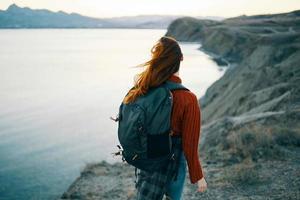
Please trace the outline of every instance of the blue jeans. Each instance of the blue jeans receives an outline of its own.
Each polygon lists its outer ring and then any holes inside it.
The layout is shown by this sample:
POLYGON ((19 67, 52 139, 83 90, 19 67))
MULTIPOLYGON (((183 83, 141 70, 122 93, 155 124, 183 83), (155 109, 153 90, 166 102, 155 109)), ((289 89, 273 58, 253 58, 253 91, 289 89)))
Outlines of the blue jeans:
POLYGON ((171 180, 167 185, 167 189, 166 196, 167 196, 173 200, 181 200, 183 190, 186 176, 186 159, 183 152, 182 153, 181 158, 179 162, 179 166, 177 178, 176 180, 171 180))

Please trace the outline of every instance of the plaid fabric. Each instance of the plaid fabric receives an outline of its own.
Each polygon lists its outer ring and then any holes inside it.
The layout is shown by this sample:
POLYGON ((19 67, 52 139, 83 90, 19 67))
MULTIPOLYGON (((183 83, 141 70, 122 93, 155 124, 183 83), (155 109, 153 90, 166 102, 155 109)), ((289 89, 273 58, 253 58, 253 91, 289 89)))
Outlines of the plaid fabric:
POLYGON ((168 165, 167 165, 159 171, 153 172, 149 172, 141 170, 138 170, 139 172, 137 176, 136 188, 137 190, 137 200, 162 200, 164 195, 166 191, 166 187, 168 182, 169 181, 176 177, 178 169, 180 156, 182 151, 182 147, 181 138, 173 137, 172 136, 173 154, 173 159, 170 159, 170 161, 168 165))

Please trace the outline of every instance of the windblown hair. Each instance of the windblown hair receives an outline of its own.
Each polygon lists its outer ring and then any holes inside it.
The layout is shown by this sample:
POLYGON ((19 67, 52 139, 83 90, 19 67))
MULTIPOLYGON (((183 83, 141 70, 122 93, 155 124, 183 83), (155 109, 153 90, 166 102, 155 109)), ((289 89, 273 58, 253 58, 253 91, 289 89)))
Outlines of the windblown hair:
POLYGON ((136 100, 136 98, 147 93, 148 90, 153 87, 156 87, 168 80, 172 74, 177 72, 179 70, 180 66, 181 57, 183 56, 181 49, 177 41, 172 37, 166 36, 162 36, 151 49, 151 53, 152 55, 150 60, 146 62, 139 65, 138 66, 142 67, 146 67, 142 73, 136 75, 135 80, 134 87, 128 92, 123 101, 124 104, 130 103, 136 100))

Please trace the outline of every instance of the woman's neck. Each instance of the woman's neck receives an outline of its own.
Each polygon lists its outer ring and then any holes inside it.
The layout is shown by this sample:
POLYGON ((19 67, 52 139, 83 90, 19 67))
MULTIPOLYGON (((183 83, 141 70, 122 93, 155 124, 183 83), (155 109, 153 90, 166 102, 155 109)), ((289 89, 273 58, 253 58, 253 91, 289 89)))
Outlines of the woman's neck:
POLYGON ((177 72, 172 75, 174 75, 179 77, 179 71, 177 71, 177 72))

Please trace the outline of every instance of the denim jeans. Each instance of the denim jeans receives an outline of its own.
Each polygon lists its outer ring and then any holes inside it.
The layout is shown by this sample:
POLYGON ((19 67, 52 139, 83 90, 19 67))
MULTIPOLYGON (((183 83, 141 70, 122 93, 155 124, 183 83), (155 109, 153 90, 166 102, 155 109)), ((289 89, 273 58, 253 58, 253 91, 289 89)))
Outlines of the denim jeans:
POLYGON ((187 164, 186 163, 186 159, 183 152, 182 152, 180 161, 179 162, 179 166, 177 178, 176 180, 171 180, 167 185, 167 190, 166 195, 168 198, 166 199, 177 200, 181 200, 183 190, 186 176, 186 168, 187 164))

